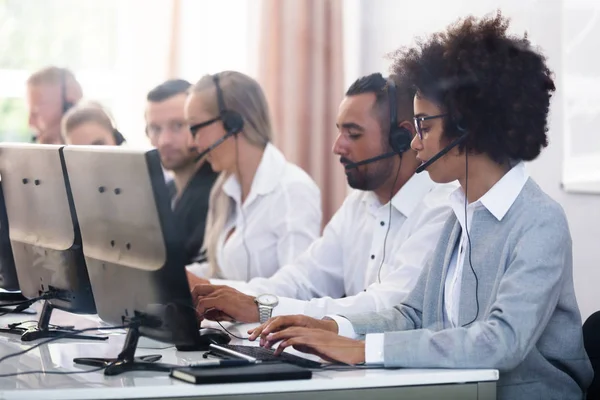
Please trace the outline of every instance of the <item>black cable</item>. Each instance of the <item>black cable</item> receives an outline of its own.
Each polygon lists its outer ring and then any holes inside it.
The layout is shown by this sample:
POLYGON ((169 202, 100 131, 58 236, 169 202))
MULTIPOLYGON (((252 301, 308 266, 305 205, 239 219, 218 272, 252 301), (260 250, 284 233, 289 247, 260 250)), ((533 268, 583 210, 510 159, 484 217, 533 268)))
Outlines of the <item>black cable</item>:
POLYGON ((464 214, 465 222, 465 229, 467 237, 468 243, 468 254, 469 264, 475 278, 475 286, 476 308, 476 316, 472 320, 462 326, 464 327, 470 324, 475 321, 478 317, 479 311, 478 288, 478 278, 475 271, 473 267, 471 256, 471 241, 468 227, 467 206, 468 201, 467 197, 468 193, 468 153, 465 149, 465 163, 466 167, 465 186, 465 195, 464 208, 465 216, 464 214))
POLYGON ((241 337, 236 335, 232 333, 222 325, 220 321, 216 321, 223 330, 229 335, 234 337, 235 338, 242 340, 249 340, 249 337, 241 337))
MULTIPOLYGON (((242 224, 243 222, 242 231, 242 240, 243 244, 246 254, 247 258, 246 263, 246 282, 250 281, 251 264, 251 255, 246 240, 246 230, 247 222, 245 212, 243 206, 246 199, 245 198, 243 202, 240 197, 240 210, 242 217, 242 224)), ((239 162, 239 154, 238 139, 237 135, 234 136, 235 140, 236 164, 239 178, 240 188, 240 192, 243 192, 242 187, 242 179, 241 170, 239 162)))
POLYGON ((384 264, 386 253, 386 244, 388 235, 390 231, 391 226, 392 212, 392 199, 394 195, 394 191, 397 180, 401 169, 402 161, 402 155, 400 155, 400 162, 398 168, 391 190, 389 202, 389 214, 387 230, 384 238, 382 259, 379 267, 377 277, 378 275, 378 283, 381 284, 381 270, 384 264))
POLYGON ((0 313, 0 317, 9 314, 17 313, 26 309, 38 301, 43 300, 50 299, 50 296, 47 294, 41 296, 23 301, 5 304, 0 305, 2 307, 15 307, 15 309, 7 311, 0 313))
POLYGON ((71 331, 59 335, 40 342, 24 350, 6 355, 0 358, 0 363, 8 359, 16 357, 27 353, 43 345, 53 342, 57 340, 66 338, 71 335, 78 334, 90 331, 99 330, 107 330, 126 329, 132 325, 128 325, 105 327, 97 327, 71 331))
MULTIPOLYGON (((217 322, 222 329, 229 335, 235 338, 242 340, 249 340, 249 337, 241 337, 236 335, 232 333, 222 325, 220 321, 214 321, 217 322)), ((235 318, 228 314, 220 310, 219 309, 219 313, 223 314, 230 318, 232 320, 230 321, 235 321, 235 318)), ((186 306, 188 307, 195 311, 195 309, 194 307, 186 306)))

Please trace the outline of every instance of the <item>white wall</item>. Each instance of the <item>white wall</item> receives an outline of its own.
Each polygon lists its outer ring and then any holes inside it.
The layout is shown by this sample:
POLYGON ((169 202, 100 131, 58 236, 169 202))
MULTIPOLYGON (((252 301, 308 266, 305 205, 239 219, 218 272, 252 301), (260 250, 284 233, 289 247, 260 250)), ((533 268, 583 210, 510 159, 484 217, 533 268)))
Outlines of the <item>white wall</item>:
POLYGON ((217 1, 205 0, 183 0, 181 8, 180 43, 180 57, 178 61, 180 77, 188 80, 193 83, 199 80, 203 75, 215 73, 224 70, 236 70, 256 77, 256 68, 258 44, 258 31, 257 24, 259 19, 260 1, 254 0, 221 0, 217 1))
POLYGON ((387 74, 390 62, 383 58, 386 54, 402 46, 413 44, 415 35, 422 35, 442 29, 457 18, 468 14, 483 15, 500 8, 504 15, 512 19, 512 32, 521 33, 527 30, 533 43, 540 46, 548 58, 549 65, 555 73, 558 89, 552 102, 550 129, 550 144, 539 159, 527 165, 529 172, 545 191, 562 204, 568 217, 574 244, 574 272, 576 292, 583 319, 600 308, 600 296, 596 287, 600 281, 600 196, 566 194, 560 187, 563 159, 563 127, 564 115, 562 82, 563 56, 561 32, 561 0, 473 0, 458 2, 443 0, 423 0, 416 2, 408 2, 393 0, 352 0, 349 4, 349 9, 345 11, 346 34, 345 59, 352 64, 346 68, 346 79, 347 85, 361 75, 379 71, 387 74))

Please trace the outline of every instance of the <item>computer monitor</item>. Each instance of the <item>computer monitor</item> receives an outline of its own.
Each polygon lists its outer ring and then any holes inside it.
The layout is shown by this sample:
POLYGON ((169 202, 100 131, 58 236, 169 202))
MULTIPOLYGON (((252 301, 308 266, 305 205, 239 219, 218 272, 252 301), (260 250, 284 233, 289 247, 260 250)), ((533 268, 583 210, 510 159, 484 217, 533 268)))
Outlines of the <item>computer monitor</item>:
MULTIPOLYGON (((13 257, 12 249, 8 233, 8 219, 5 205, 3 192, 0 178, 0 288, 10 292, 15 292, 20 291, 13 257)), ((5 293, 0 293, 0 301, 5 300, 1 296, 5 293)), ((26 298, 21 295, 21 299, 26 300, 26 298)))
POLYGON ((116 359, 75 359, 76 363, 101 366, 106 364, 105 374, 112 375, 131 370, 144 370, 165 371, 173 367, 141 359, 134 359, 134 353, 140 336, 175 344, 179 350, 198 350, 208 348, 210 341, 200 334, 185 270, 185 254, 183 241, 176 228, 158 152, 103 146, 67 146, 64 151, 66 164, 82 235, 84 253, 99 316, 105 321, 120 325, 129 324, 128 333, 123 350, 116 359))
POLYGON ((25 332, 21 338, 24 342, 46 337, 57 337, 103 340, 107 337, 80 335, 50 325, 52 310, 58 309, 73 313, 94 314, 96 310, 82 249, 80 233, 72 199, 62 151, 64 146, 14 143, 1 143, 0 148, 0 173, 8 221, 8 229, 18 281, 23 295, 29 299, 42 298, 44 303, 37 326, 25 332))
MULTIPOLYGON (((8 220, 0 178, 0 290, 0 315, 12 313, 35 314, 34 310, 28 309, 31 303, 20 291, 14 261, 12 249, 10 242, 8 230, 8 220)), ((4 328, 0 328, 1 333, 4 328)))
POLYGON ((6 302, 24 301, 28 300, 20 292, 14 261, 13 254, 8 232, 8 220, 0 176, 0 288, 4 290, 0 295, 0 307, 6 302))

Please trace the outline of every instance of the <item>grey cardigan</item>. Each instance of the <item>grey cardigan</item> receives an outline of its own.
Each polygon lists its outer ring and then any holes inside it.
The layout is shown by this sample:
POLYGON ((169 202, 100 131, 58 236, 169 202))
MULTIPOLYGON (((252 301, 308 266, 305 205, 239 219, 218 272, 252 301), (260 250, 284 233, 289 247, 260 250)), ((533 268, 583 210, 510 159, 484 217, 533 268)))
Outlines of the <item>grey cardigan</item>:
POLYGON ((463 269, 458 328, 443 326, 443 294, 446 272, 461 229, 454 213, 448 219, 435 250, 414 288, 401 305, 386 311, 345 316, 359 335, 384 332, 384 361, 386 367, 436 368, 490 368, 499 370, 498 399, 581 399, 593 377, 592 368, 583 346, 581 317, 575 297, 572 274, 572 244, 567 221, 562 208, 541 190, 530 178, 503 219, 499 221, 484 207, 475 211, 470 230, 472 249, 472 264, 478 279, 479 314, 476 321, 466 326, 476 315, 475 278, 467 264, 463 269))

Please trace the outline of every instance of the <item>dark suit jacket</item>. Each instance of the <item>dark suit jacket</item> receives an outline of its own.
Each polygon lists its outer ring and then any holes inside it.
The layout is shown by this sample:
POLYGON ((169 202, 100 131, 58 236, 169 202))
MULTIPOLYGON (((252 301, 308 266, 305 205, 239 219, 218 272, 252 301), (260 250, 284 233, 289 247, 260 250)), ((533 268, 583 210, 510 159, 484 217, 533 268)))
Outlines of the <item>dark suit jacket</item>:
POLYGON ((181 236, 183 237, 186 251, 186 264, 192 263, 198 256, 204 240, 205 227, 208 209, 210 191, 218 175, 212 169, 209 163, 205 162, 188 183, 179 199, 175 199, 176 194, 176 190, 174 181, 170 181, 167 185, 169 190, 170 197, 174 203, 173 210, 175 220, 181 236))

